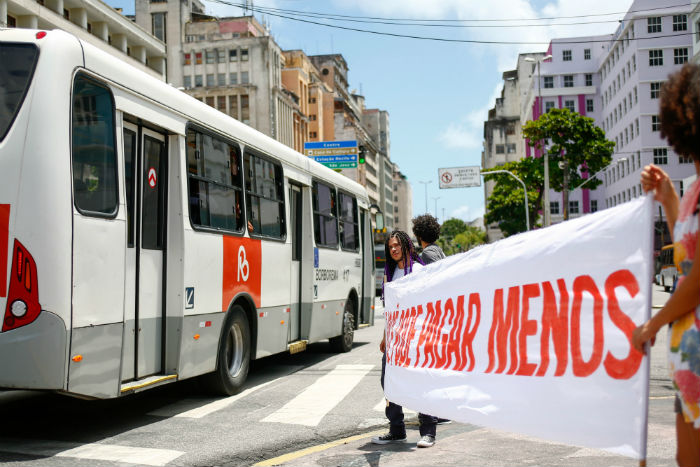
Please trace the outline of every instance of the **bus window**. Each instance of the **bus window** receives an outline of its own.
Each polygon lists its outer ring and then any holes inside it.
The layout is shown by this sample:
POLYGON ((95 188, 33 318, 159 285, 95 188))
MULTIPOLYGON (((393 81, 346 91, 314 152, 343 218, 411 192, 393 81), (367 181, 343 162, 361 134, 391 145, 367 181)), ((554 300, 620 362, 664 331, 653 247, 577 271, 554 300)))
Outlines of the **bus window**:
POLYGON ((38 56, 38 48, 32 44, 20 44, 6 43, 0 45, 0 83, 0 142, 4 139, 21 106, 31 82, 38 56))
POLYGON ((278 238, 284 238, 286 234, 283 182, 283 175, 281 166, 265 159, 245 152, 244 161, 246 172, 246 205, 252 234, 278 238))
POLYGON ((336 193, 334 188, 318 182, 313 182, 313 194, 312 194, 314 217, 314 227, 315 239, 317 246, 333 248, 337 248, 338 244, 338 229, 336 205, 336 193))
POLYGON ((193 225, 237 232, 243 232, 244 221, 241 201, 242 199, 241 161, 239 149, 234 145, 212 136, 189 128, 187 134, 187 163, 190 218, 193 225))
POLYGON ((340 211, 340 219, 339 217, 341 248, 345 250, 357 251, 359 244, 358 240, 359 236, 359 232, 357 210, 357 202, 355 198, 339 191, 340 211))
POLYGON ((385 245, 382 243, 378 243, 374 245, 375 263, 375 283, 377 294, 380 294, 381 292, 383 281, 384 269, 386 260, 385 259, 385 245))
POLYGON ((72 117, 72 156, 74 200, 76 208, 83 214, 110 217, 116 215, 117 209, 116 156, 114 130, 114 105, 111 93, 106 87, 87 77, 79 74, 74 81, 72 117))

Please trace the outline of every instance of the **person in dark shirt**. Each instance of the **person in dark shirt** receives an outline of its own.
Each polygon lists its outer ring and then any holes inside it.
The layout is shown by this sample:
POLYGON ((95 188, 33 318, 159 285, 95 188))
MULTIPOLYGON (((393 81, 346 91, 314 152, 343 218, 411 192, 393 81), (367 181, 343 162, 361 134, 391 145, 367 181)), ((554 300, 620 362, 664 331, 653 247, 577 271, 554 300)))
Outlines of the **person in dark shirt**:
MULTIPOLYGON (((422 249, 420 256, 421 260, 427 265, 437 261, 446 257, 442 249, 435 243, 439 237, 441 228, 436 218, 429 214, 425 214, 412 219, 413 225, 412 230, 422 249)), ((439 418, 427 415, 423 415, 427 424, 447 424, 452 422, 449 419, 439 418)))

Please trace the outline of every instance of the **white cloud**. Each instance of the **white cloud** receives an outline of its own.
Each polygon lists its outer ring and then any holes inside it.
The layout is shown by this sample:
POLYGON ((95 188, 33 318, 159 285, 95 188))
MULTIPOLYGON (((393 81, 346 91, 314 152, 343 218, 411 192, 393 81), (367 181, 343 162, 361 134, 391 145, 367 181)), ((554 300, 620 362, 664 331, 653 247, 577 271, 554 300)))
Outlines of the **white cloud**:
POLYGON ((488 112, 495 104, 495 98, 500 97, 503 86, 503 83, 498 83, 495 87, 489 98, 484 102, 481 108, 470 112, 464 116, 457 122, 449 124, 448 127, 439 134, 438 139, 445 147, 452 149, 473 149, 482 147, 483 137, 483 128, 484 122, 488 117, 488 112))
POLYGON ((451 211, 447 218, 457 218, 465 221, 466 222, 470 222, 480 217, 483 217, 485 212, 483 205, 476 207, 468 205, 463 205, 451 211))

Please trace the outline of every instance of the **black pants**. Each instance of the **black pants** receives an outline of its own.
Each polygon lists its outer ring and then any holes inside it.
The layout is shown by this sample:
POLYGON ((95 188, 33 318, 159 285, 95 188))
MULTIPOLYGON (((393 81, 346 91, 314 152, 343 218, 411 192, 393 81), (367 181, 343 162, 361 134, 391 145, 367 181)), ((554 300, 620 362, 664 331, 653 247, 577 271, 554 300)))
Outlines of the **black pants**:
MULTIPOLYGON (((405 437, 406 434, 402 406, 389 401, 385 409, 385 414, 390 423, 390 432, 397 436, 405 437)), ((421 436, 430 435, 436 437, 436 427, 438 418, 428 414, 418 413, 419 425, 419 431, 421 436)), ((381 383, 383 389, 386 363, 386 355, 382 355, 382 362, 381 383)))

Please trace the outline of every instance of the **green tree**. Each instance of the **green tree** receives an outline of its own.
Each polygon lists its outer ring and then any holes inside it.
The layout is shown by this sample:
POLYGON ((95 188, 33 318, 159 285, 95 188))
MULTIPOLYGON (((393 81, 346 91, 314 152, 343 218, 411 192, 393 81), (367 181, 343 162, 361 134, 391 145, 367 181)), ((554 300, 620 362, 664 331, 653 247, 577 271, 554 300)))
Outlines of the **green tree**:
MULTIPOLYGON (((604 131, 594 124, 594 120, 566 109, 552 109, 537 120, 526 123, 523 127, 523 135, 531 147, 542 149, 542 143, 547 142, 545 149, 548 153, 549 181, 550 188, 556 191, 572 190, 586 180, 582 175, 586 173, 586 178, 600 171, 609 165, 614 148, 614 143, 606 139, 604 131)), ((495 180, 497 184, 487 202, 487 214, 485 218, 487 223, 497 223, 506 236, 525 231, 524 208, 524 199, 521 185, 514 179, 506 174, 494 174, 484 178, 488 180, 495 180)), ((536 225, 534 214, 541 209, 544 184, 544 170, 542 159, 525 158, 495 168, 509 170, 522 179, 527 187, 531 224, 536 225)), ((586 184, 587 189, 594 189, 603 182, 597 179, 586 184)))
POLYGON ((441 235, 436 243, 442 248, 446 255, 450 255, 468 250, 473 247, 486 242, 486 235, 485 231, 479 228, 467 225, 465 222, 459 219, 452 218, 444 222, 441 227, 441 235))
MULTIPOLYGON (((522 185, 514 178, 506 173, 487 174, 489 170, 484 170, 485 180, 497 182, 487 201, 487 212, 484 219, 486 224, 496 223, 506 237, 526 230, 525 203, 522 185)), ((517 176, 525 183, 528 193, 528 210, 531 228, 537 226, 536 220, 541 200, 541 187, 543 183, 543 174, 544 168, 539 159, 525 158, 496 167, 490 170, 506 170, 517 176)))

